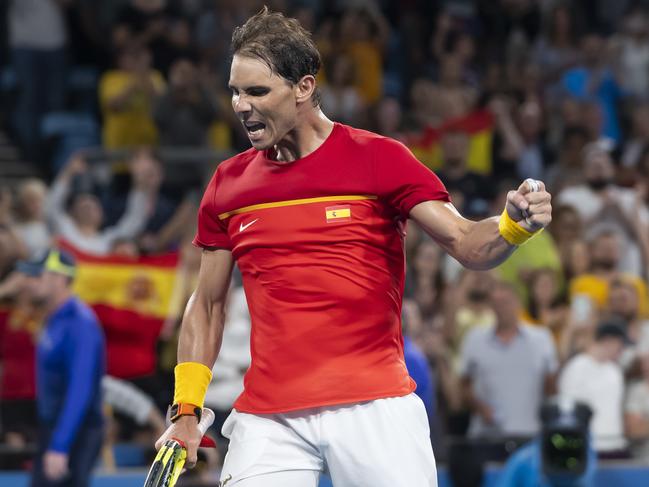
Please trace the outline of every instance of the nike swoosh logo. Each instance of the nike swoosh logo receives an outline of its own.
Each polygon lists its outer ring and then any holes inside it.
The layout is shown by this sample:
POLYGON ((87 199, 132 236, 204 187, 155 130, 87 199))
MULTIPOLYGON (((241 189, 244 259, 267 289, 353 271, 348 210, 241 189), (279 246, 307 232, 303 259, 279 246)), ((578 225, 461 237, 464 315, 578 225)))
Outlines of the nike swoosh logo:
POLYGON ((252 225, 259 220, 257 219, 254 220, 244 225, 242 222, 240 225, 239 232, 242 232, 252 225))

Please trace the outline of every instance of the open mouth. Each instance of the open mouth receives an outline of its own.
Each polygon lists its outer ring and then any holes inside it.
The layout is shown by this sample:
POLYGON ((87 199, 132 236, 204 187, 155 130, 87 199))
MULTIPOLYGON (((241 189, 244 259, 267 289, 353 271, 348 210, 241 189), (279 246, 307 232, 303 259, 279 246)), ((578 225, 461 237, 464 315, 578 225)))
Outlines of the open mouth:
POLYGON ((256 121, 248 121, 243 123, 248 133, 251 138, 257 138, 261 136, 266 126, 264 123, 256 121))

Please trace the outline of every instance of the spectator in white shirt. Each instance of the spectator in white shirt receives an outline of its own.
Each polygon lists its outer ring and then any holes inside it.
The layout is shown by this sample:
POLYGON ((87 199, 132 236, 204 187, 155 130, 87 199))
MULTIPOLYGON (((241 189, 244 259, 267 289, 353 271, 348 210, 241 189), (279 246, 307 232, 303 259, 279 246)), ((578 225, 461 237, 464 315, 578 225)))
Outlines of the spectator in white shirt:
POLYGON ((574 357, 567 363, 560 376, 559 383, 559 394, 584 403, 590 406, 594 413, 591 426, 595 450, 602 456, 617 458, 626 455, 627 444, 624 437, 623 418, 624 380, 622 369, 618 362, 626 342, 626 335, 623 327, 617 321, 607 321, 600 324, 596 331, 595 340, 586 351, 574 357))
POLYGON ((642 372, 643 378, 629 387, 625 405, 625 428, 627 437, 632 441, 632 451, 634 456, 645 463, 649 463, 649 347, 646 343, 642 350, 640 359, 642 366, 642 372))
POLYGON ((643 203, 641 195, 634 189, 622 188, 614 184, 615 168, 608 150, 600 143, 591 143, 584 148, 584 175, 586 183, 565 188, 557 196, 557 204, 571 206, 578 212, 588 231, 588 236, 600 232, 602 227, 615 230, 624 239, 623 256, 619 270, 638 275, 647 263, 648 253, 647 233, 649 226, 649 212, 643 203))
POLYGON ((21 183, 17 191, 17 217, 15 225, 15 231, 22 240, 28 251, 29 259, 35 259, 39 256, 44 255, 51 246, 51 237, 45 216, 45 204, 47 193, 47 188, 41 180, 37 179, 28 179, 21 183))
POLYGON ((129 194, 125 212, 115 226, 102 229, 103 209, 97 197, 89 193, 74 194, 69 214, 65 207, 65 203, 69 196, 73 178, 84 173, 87 169, 85 160, 79 155, 75 155, 56 178, 49 192, 46 210, 47 217, 56 235, 61 237, 82 251, 97 255, 107 255, 115 242, 124 239, 133 239, 143 230, 146 224, 151 200, 155 189, 147 176, 149 172, 149 160, 145 158, 134 158, 130 167, 133 185, 129 194))

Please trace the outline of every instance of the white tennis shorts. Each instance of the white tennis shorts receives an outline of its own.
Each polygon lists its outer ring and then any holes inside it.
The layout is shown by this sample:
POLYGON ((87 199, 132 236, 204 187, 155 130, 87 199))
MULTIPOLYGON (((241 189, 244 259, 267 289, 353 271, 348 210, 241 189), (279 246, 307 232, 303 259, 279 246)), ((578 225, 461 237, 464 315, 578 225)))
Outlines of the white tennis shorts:
POLYGON ((414 393, 401 397, 388 398, 353 404, 315 408, 280 414, 249 414, 233 410, 223 426, 222 432, 230 441, 220 480, 221 487, 317 487, 321 472, 330 474, 334 487, 437 487, 436 465, 430 441, 427 415, 422 401, 414 393))

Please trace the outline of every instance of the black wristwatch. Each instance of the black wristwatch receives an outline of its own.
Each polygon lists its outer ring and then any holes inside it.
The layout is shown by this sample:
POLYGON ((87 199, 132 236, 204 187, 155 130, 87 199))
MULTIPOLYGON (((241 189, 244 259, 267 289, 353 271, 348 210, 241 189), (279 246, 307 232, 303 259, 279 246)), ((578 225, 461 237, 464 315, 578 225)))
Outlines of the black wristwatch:
POLYGON ((170 408, 170 421, 173 423, 181 417, 191 415, 196 416, 199 422, 200 422, 202 414, 202 408, 192 404, 184 403, 173 404, 170 408))

